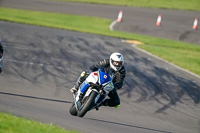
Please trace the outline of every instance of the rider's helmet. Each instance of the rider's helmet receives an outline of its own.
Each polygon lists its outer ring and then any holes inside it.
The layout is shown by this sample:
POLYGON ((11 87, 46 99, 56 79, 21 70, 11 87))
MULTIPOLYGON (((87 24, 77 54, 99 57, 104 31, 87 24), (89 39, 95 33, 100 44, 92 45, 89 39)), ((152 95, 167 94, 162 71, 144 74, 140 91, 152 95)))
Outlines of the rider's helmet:
POLYGON ((114 71, 118 71, 123 67, 124 63, 123 55, 117 52, 116 52, 112 54, 111 53, 110 60, 110 66, 114 71))

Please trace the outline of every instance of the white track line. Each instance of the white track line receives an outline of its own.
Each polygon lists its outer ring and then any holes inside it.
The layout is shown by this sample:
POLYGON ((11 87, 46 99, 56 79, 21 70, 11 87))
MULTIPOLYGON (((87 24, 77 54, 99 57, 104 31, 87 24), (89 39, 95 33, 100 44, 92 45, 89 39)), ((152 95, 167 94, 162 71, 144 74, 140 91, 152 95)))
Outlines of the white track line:
POLYGON ((110 26, 109 27, 112 32, 113 30, 114 25, 119 21, 115 20, 110 24, 110 26))
POLYGON ((168 61, 163 59, 148 52, 142 49, 137 47, 137 45, 133 44, 132 46, 138 50, 153 57, 164 62, 169 64, 174 67, 178 69, 188 73, 200 79, 200 76, 187 70, 176 65, 168 61))
MULTIPOLYGON (((133 44, 132 46, 138 50, 151 56, 164 62, 169 64, 174 67, 178 69, 188 73, 200 79, 200 76, 187 70, 176 65, 168 61, 163 59, 148 52, 144 50, 137 47, 137 44, 133 44)), ((118 21, 116 20, 112 22, 109 27, 112 32, 113 30, 113 28, 116 23, 118 23, 118 21)), ((122 40, 123 43, 126 41, 122 40)))

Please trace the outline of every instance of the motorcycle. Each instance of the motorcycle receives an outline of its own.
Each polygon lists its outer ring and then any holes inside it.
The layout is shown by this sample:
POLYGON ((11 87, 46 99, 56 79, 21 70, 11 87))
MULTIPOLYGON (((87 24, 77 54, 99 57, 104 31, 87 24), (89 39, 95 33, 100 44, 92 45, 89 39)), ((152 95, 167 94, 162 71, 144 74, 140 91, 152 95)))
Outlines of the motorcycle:
POLYGON ((101 67, 102 68, 98 68, 98 71, 93 72, 89 74, 89 75, 85 80, 80 86, 78 90, 74 95, 73 93, 74 101, 69 111, 71 115, 75 116, 82 117, 89 111, 93 109, 98 109, 101 104, 105 99, 109 92, 113 90, 114 88, 114 86, 112 80, 113 75, 112 73, 109 69, 101 67))

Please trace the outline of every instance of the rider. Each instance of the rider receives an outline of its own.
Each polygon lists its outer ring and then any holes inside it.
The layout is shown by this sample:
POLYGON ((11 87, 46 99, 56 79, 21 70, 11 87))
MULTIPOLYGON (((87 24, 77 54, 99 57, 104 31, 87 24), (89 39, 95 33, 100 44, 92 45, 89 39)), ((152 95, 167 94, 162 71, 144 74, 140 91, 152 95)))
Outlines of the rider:
MULTIPOLYGON (((113 79, 114 89, 107 95, 111 98, 110 99, 106 99, 102 104, 104 106, 116 107, 116 108, 120 106, 120 100, 116 90, 120 89, 123 85, 123 82, 125 77, 126 71, 124 66, 124 62, 123 55, 119 53, 115 52, 116 53, 111 54, 110 59, 104 59, 104 60, 99 62, 98 64, 94 65, 89 68, 89 73, 98 70, 98 67, 104 67, 108 68, 112 71, 114 76, 113 79)), ((76 84, 70 91, 73 93, 77 92, 77 91, 79 87, 87 77, 89 74, 87 72, 83 71, 76 84)))
POLYGON ((1 39, 0 42, 0 72, 1 74, 2 70, 1 66, 3 65, 1 65, 3 57, 3 54, 4 50, 2 44, 1 43, 1 39))

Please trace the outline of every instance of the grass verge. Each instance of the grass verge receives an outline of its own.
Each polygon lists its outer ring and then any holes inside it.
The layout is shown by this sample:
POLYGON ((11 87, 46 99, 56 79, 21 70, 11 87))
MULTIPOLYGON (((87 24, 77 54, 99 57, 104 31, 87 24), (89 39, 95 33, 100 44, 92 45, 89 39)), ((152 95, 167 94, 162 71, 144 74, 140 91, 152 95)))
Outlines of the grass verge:
POLYGON ((146 44, 137 46, 151 53, 169 61, 198 75, 200 75, 200 46, 192 44, 176 41, 147 36, 136 34, 127 33, 116 31, 110 31, 109 26, 112 20, 94 17, 80 16, 63 14, 34 11, 25 10, 21 10, 5 8, 0 8, 0 20, 9 21, 28 24, 43 26, 55 28, 65 29, 83 32, 103 35, 122 38, 125 39, 132 39, 140 41, 146 44))
POLYGON ((51 124, 45 124, 31 120, 28 120, 24 118, 21 118, 14 116, 13 115, 0 112, 0 132, 3 133, 79 133, 75 131, 68 131, 62 128, 55 126, 51 124))
POLYGON ((87 3, 100 4, 117 5, 129 6, 140 7, 157 8, 175 9, 186 10, 193 10, 200 11, 200 1, 198 0, 58 0, 61 1, 65 1, 78 2, 87 3))

